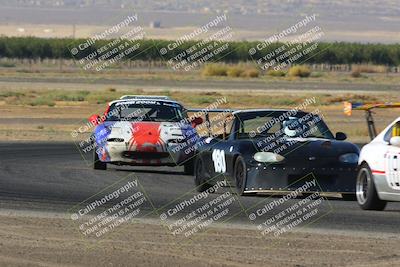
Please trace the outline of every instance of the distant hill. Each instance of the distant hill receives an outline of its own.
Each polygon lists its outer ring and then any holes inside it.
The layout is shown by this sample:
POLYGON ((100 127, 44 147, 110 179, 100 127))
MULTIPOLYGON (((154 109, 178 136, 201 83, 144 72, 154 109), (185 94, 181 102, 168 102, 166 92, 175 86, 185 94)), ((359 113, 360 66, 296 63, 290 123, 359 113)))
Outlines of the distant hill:
POLYGON ((296 12, 302 9, 313 9, 317 12, 323 14, 359 15, 396 16, 400 16, 400 4, 398 0, 385 0, 381 1, 371 0, 334 0, 330 1, 322 0, 200 0, 196 1, 178 0, 165 0, 161 1, 151 0, 137 0, 133 1, 129 0, 34 0, 0 0, 0 2, 3 6, 18 7, 27 7, 80 8, 90 8, 94 7, 99 8, 134 8, 138 10, 176 12, 228 12, 234 14, 250 15, 259 14, 281 13, 282 14, 296 12))
MULTIPOLYGON (((331 1, 323 0, 200 0, 196 1, 180 0, 165 0, 161 1, 149 0, 37 0, 0 0, 0 34, 10 35, 12 31, 16 31, 14 25, 69 25, 90 25, 94 26, 105 25, 111 25, 117 22, 127 14, 136 12, 139 16, 141 25, 147 27, 153 22, 160 22, 161 29, 168 29, 154 33, 156 38, 168 38, 168 34, 172 32, 171 38, 179 34, 170 29, 200 26, 212 19, 217 14, 226 13, 229 19, 226 24, 241 32, 234 38, 251 40, 262 39, 295 23, 306 14, 317 14, 317 23, 325 31, 325 41, 346 41, 367 42, 400 43, 400 0, 335 0, 331 1), (8 29, 1 30, 3 25, 12 25, 8 29)), ((37 35, 35 31, 29 34, 37 35)), ((90 32, 91 28, 84 31, 90 32)))

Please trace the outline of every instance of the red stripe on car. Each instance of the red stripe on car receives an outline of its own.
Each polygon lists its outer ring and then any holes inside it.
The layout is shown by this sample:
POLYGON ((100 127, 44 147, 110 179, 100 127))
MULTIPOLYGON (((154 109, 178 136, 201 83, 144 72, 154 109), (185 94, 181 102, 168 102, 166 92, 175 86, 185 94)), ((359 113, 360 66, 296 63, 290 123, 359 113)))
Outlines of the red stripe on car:
POLYGON ((375 174, 385 174, 385 171, 376 170, 372 170, 372 173, 375 174))

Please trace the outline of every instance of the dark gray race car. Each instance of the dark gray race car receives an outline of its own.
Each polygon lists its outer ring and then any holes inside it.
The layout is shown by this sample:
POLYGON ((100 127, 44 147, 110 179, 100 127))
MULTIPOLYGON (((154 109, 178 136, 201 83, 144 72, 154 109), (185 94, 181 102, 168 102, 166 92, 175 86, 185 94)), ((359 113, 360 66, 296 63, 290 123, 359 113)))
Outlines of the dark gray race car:
MULTIPOLYGON (((218 180, 225 179, 236 185, 239 194, 280 191, 292 191, 303 185, 308 181, 314 180, 314 184, 310 183, 305 192, 330 192, 341 193, 344 199, 354 199, 359 149, 356 145, 345 141, 346 134, 339 132, 334 136, 325 123, 320 115, 292 110, 258 109, 260 110, 243 110, 235 111, 229 110, 207 111, 206 117, 213 112, 225 113, 222 125, 223 130, 218 134, 202 138, 198 148, 195 164, 195 181, 198 191, 203 191, 207 189, 218 180)), ((211 119, 206 118, 207 123, 211 119)))

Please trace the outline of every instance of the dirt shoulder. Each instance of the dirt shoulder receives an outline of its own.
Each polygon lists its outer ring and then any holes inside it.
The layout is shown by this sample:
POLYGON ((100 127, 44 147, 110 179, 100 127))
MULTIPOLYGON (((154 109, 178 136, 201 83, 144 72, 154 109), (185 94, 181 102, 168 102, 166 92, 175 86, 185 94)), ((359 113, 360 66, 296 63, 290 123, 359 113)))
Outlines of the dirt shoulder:
POLYGON ((7 215, 2 214, 0 218, 0 266, 120 266, 277 266, 396 266, 400 264, 399 243, 397 238, 389 238, 356 237, 330 234, 288 233, 278 238, 261 236, 253 230, 213 228, 206 232, 198 235, 192 240, 174 238, 162 225, 143 223, 131 223, 121 226, 118 230, 100 239, 92 239, 83 237, 71 220, 60 218, 49 218, 33 216, 7 215))

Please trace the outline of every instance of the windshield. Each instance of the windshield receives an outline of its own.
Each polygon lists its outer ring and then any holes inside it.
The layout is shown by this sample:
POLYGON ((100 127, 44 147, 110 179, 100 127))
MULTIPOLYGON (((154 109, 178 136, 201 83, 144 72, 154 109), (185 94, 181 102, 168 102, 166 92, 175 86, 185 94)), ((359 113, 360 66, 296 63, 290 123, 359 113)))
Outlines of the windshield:
POLYGON ((319 138, 334 139, 333 135, 327 126, 319 115, 310 113, 298 112, 293 115, 283 111, 275 112, 259 112, 252 114, 239 114, 239 127, 237 135, 237 139, 244 139, 261 137, 282 138, 280 137, 289 138, 319 138))
POLYGON ((144 121, 167 122, 178 122, 185 118, 185 114, 182 107, 179 104, 162 102, 158 101, 137 101, 128 103, 124 102, 118 103, 111 105, 109 111, 107 115, 106 121, 119 121, 123 120, 130 121, 144 121))

